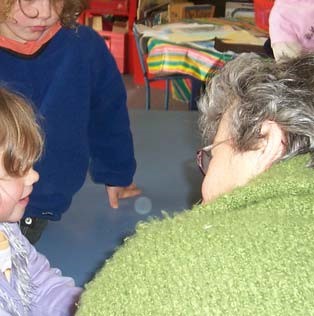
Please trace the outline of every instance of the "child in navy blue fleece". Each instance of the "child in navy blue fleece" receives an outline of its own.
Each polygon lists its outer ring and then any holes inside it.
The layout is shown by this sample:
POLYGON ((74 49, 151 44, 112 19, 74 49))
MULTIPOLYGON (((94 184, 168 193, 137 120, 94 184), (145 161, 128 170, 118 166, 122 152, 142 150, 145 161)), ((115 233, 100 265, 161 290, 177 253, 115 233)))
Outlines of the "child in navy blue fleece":
POLYGON ((32 195, 22 223, 22 230, 32 243, 36 242, 48 220, 60 220, 62 213, 69 208, 73 196, 83 185, 88 168, 94 181, 106 185, 110 204, 113 208, 117 208, 119 199, 140 194, 140 190, 132 182, 136 167, 132 140, 126 103, 126 91, 120 74, 113 58, 101 37, 91 29, 74 23, 77 16, 85 7, 84 0, 6 0, 0 19, 0 81, 5 82, 8 87, 24 95, 34 104, 42 118, 42 127, 45 133, 45 148, 43 158, 34 166, 42 176, 32 195))

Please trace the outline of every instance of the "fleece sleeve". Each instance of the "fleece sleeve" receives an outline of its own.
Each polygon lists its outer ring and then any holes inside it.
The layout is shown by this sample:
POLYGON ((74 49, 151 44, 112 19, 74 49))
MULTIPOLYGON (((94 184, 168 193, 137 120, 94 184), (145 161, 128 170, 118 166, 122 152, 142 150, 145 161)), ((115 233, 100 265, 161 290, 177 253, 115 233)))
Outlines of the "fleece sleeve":
POLYGON ((95 182, 118 186, 128 186, 132 181, 136 166, 134 155, 133 143, 128 113, 126 103, 126 92, 122 78, 119 72, 114 59, 105 44, 103 39, 98 36, 99 35, 95 33, 92 45, 91 64, 92 89, 91 94, 91 106, 89 128, 89 140, 91 157, 90 170, 92 177, 95 182))
POLYGON ((291 20, 291 12, 289 12, 290 8, 286 8, 279 4, 278 6, 274 5, 269 18, 269 31, 271 43, 275 59, 278 60, 284 57, 295 57, 299 55, 302 49, 302 47, 297 36, 294 23, 291 20))
POLYGON ((46 257, 37 252, 35 248, 28 242, 24 236, 20 237, 25 239, 24 243, 28 249, 29 259, 28 265, 31 278, 34 288, 34 294, 31 311, 31 316, 67 316, 74 315, 76 303, 79 299, 82 289, 75 286, 74 280, 71 278, 62 276, 60 269, 51 268, 49 263, 46 257))
POLYGON ((274 6, 270 14, 269 21, 269 32, 272 43, 285 42, 299 42, 298 36, 296 32, 296 26, 293 20, 292 12, 289 12, 290 8, 283 8, 279 5, 274 5, 274 6))

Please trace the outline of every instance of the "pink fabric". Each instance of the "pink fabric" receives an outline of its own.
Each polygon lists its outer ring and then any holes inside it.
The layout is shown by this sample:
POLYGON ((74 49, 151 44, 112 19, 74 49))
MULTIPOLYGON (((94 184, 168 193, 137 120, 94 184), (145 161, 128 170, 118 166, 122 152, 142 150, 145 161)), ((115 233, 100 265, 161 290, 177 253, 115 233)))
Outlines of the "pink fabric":
POLYGON ((282 42, 293 43, 297 43, 302 46, 304 51, 314 51, 314 0, 276 0, 272 9, 269 20, 269 27, 270 39, 273 44, 282 42))

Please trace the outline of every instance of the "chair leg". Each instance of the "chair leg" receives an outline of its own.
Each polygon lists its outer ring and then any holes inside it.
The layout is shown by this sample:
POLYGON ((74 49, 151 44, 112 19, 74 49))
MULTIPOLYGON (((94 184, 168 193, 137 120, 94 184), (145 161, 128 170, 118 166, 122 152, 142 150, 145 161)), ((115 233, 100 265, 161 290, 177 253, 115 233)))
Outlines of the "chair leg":
POLYGON ((165 94, 164 99, 164 104, 165 110, 167 110, 168 112, 169 106, 169 96, 170 84, 170 80, 166 80, 165 84, 166 84, 165 94))
POLYGON ((146 102, 146 110, 150 110, 150 85, 149 81, 145 80, 145 86, 146 102))
POLYGON ((202 81, 197 79, 191 78, 191 88, 192 86, 190 99, 189 106, 189 110, 192 111, 198 111, 197 102, 200 96, 201 90, 203 83, 202 81))

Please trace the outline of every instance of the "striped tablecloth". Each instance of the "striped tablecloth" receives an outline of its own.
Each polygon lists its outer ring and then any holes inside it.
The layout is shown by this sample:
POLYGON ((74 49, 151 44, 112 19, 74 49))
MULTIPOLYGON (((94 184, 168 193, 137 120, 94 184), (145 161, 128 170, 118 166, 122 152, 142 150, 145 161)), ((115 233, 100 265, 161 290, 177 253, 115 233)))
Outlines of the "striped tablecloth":
MULTIPOLYGON (((202 81, 206 81, 212 77, 229 61, 234 58, 235 54, 231 52, 223 53, 207 46, 207 49, 196 48, 186 45, 180 45, 174 44, 155 38, 150 38, 148 42, 148 56, 147 61, 149 72, 153 74, 168 73, 172 73, 174 72, 188 74, 202 81)), ((173 83, 172 88, 172 94, 174 98, 187 102, 190 97, 190 93, 191 89, 189 80, 179 80, 173 83)))

